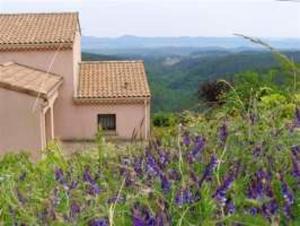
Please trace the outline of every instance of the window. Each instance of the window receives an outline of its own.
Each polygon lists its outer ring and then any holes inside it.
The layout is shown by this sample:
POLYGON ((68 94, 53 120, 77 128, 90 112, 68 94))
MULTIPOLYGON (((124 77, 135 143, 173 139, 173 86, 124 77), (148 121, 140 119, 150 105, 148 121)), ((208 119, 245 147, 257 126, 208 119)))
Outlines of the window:
POLYGON ((116 129, 116 115, 114 114, 99 114, 98 117, 98 127, 104 130, 105 131, 115 131, 116 129))

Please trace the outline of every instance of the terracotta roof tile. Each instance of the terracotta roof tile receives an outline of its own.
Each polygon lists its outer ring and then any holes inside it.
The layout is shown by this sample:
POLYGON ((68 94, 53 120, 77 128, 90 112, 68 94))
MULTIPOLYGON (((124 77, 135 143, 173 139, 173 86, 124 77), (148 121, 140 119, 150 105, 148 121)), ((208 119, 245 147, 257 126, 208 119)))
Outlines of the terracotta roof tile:
POLYGON ((9 62, 4 64, 0 65, 0 88, 8 89, 28 94, 34 96, 39 96, 45 99, 49 96, 48 95, 54 88, 59 86, 62 82, 62 77, 54 74, 49 73, 12 62, 9 62))
POLYGON ((79 81, 78 94, 77 98, 89 98, 87 99, 96 98, 112 98, 135 97, 150 97, 150 92, 144 65, 142 61, 103 61, 101 62, 84 62, 80 63, 79 81))
POLYGON ((78 31, 79 25, 78 13, 21 13, 19 14, 0 14, 0 49, 30 48, 34 48, 39 47, 39 48, 55 46, 59 46, 59 44, 65 44, 63 45, 71 47, 74 40, 76 31, 78 31))

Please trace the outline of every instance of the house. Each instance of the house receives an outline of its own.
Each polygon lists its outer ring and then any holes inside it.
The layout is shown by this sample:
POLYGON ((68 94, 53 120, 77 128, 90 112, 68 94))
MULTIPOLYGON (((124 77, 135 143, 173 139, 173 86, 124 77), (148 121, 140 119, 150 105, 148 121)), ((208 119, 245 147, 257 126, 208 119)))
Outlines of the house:
POLYGON ((78 13, 38 13, 0 14, 0 152, 23 150, 39 150, 44 148, 49 140, 56 138, 63 140, 93 140, 100 127, 105 134, 122 139, 145 139, 149 138, 150 122, 150 101, 151 97, 143 61, 108 61, 86 62, 81 60, 81 48, 80 44, 81 32, 78 13))

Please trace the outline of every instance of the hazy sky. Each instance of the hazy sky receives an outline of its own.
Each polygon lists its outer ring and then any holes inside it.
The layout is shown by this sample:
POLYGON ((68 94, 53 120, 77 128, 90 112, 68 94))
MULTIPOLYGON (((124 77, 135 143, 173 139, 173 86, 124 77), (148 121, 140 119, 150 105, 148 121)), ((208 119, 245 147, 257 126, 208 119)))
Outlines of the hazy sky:
POLYGON ((234 33, 241 33, 252 36, 261 37, 289 37, 300 38, 300 2, 288 2, 272 0, 0 0, 0 12, 19 12, 62 11, 79 11, 82 30, 84 35, 89 35, 101 37, 116 36, 120 36, 126 34, 144 36, 230 36, 234 33))

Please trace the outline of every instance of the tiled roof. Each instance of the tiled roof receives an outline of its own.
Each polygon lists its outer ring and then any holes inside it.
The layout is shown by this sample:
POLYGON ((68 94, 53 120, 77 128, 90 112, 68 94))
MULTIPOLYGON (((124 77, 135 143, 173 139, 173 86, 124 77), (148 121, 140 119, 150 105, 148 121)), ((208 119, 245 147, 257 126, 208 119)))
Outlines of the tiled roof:
POLYGON ((99 62, 84 62, 80 63, 79 82, 78 92, 77 99, 121 98, 127 98, 150 97, 150 92, 143 61, 101 61, 99 62))
POLYGON ((15 91, 28 94, 34 96, 40 97, 47 100, 49 94, 57 87, 62 83, 62 77, 57 75, 48 73, 43 71, 32 68, 12 62, 9 62, 4 64, 0 65, 0 88, 10 89, 15 91))
POLYGON ((74 40, 76 31, 79 29, 79 24, 78 13, 21 13, 19 14, 0 14, 0 49, 17 49, 30 48, 28 49, 37 48, 49 48, 54 47, 71 48, 74 40))

